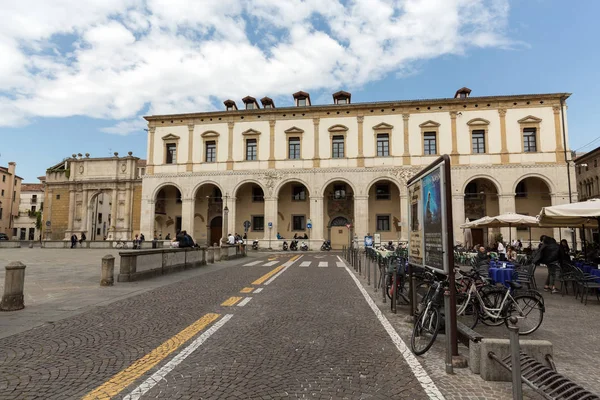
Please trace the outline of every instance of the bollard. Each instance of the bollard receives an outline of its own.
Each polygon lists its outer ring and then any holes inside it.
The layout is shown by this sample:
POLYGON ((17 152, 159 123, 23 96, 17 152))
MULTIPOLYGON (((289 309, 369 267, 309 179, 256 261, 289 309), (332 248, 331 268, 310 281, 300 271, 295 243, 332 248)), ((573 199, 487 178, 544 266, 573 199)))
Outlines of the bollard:
MULTIPOLYGON (((446 347, 446 355, 445 359, 446 365, 446 374, 454 374, 453 370, 452 355, 452 339, 450 322, 448 318, 446 318, 445 323, 446 347)), ((451 304, 450 303, 450 293, 447 288, 444 293, 444 310, 445 316, 449 316, 451 304)))
POLYGON ((209 263, 213 263, 215 262, 214 257, 214 248, 212 247, 208 247, 207 250, 207 262, 209 263))
POLYGON ((25 270, 26 266, 17 260, 8 264, 5 268, 5 273, 4 294, 0 306, 0 311, 16 311, 24 308, 24 298, 23 294, 24 286, 25 270))
POLYGON ((367 266, 367 282, 370 287, 371 284, 371 265, 372 265, 370 257, 367 256, 366 258, 367 266))
POLYGON ((378 289, 378 284, 377 275, 378 265, 374 263, 375 264, 373 268, 373 282, 374 292, 376 293, 378 289))
POLYGON ((394 265, 394 268, 392 278, 392 292, 391 310, 395 315, 397 312, 397 283, 397 270, 394 265))
POLYGON ((385 265, 381 267, 380 272, 380 284, 382 291, 383 303, 385 304, 387 301, 387 292, 386 294, 387 288, 386 290, 387 271, 386 267, 385 265))
POLYGON ((511 358, 512 380, 513 399, 523 399, 522 386, 520 355, 519 333, 519 329, 517 325, 518 319, 512 315, 509 319, 509 327, 508 325, 510 340, 511 358))
POLYGON ((213 246, 214 262, 219 262, 221 258, 221 255, 220 248, 217 243, 214 243, 213 246))
POLYGON ((100 286, 112 286, 114 283, 114 264, 115 258, 111 255, 107 255, 102 258, 101 275, 101 279, 100 286))
POLYGON ((359 254, 358 261, 358 269, 359 275, 363 276, 362 275, 362 258, 359 254))

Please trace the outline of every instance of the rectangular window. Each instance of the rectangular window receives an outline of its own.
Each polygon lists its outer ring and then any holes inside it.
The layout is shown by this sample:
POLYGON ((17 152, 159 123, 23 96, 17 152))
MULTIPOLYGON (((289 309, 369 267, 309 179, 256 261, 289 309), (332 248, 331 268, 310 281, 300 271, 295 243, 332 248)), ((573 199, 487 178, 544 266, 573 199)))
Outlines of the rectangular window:
POLYGON ((344 158, 344 136, 333 136, 332 139, 332 158, 344 158))
POLYGON ((255 231, 264 231, 264 216, 262 215, 258 215, 256 216, 252 216, 252 230, 255 231))
POLYGON ((345 185, 341 184, 343 185, 334 185, 334 199, 345 199, 346 197, 346 189, 345 185))
POLYGON ((474 154, 478 154, 485 153, 485 130, 473 130, 472 133, 472 153, 474 154))
POLYGON ((379 231, 390 231, 390 216, 388 215, 377 215, 377 225, 376 230, 379 231))
POLYGON ((307 100, 304 98, 299 98, 298 101, 298 106, 306 106, 307 104, 307 100))
POLYGON ((246 142, 246 160, 251 161, 257 160, 257 139, 247 139, 246 142))
POLYGON ((252 201, 255 202, 264 202, 264 195, 263 190, 259 187, 256 186, 252 188, 252 201))
POLYGON ((425 132, 424 135, 424 154, 427 155, 433 155, 437 154, 436 132, 425 132))
POLYGON ((57 194, 56 196, 56 200, 60 200, 60 194, 57 194))
POLYGON ((390 156, 389 155, 389 134, 377 134, 377 156, 382 157, 390 156))
POLYGON ((31 210, 32 214, 34 212, 36 212, 36 206, 31 206, 31 210))
POLYGON ((3 188, 1 191, 1 196, 4 197, 4 194, 5 192, 3 188))
POLYGON ((4 208, 0 208, 0 221, 2 219, 3 209, 4 208))
POLYGON ((205 161, 208 162, 213 163, 211 162, 216 162, 216 141, 207 141, 205 144, 205 152, 206 156, 205 161))
POLYGON ((177 156, 176 145, 175 143, 169 143, 171 144, 166 144, 166 164, 175 164, 177 160, 177 156))
POLYGON ((31 202, 32 203, 34 204, 37 203, 37 195, 32 195, 31 202))
POLYGON ((300 159, 300 138, 298 137, 293 137, 289 138, 289 159, 300 159))
POLYGON ((293 218, 293 230, 296 231, 304 231, 305 229, 305 216, 303 215, 294 215, 293 218))
POLYGON ((337 100, 337 104, 348 104, 348 99, 344 98, 340 98, 337 100))
POLYGON ((6 175, 3 175, 2 178, 2 182, 5 182, 6 180, 6 175))
POLYGON ((292 200, 295 201, 302 201, 306 200, 306 190, 304 186, 293 186, 292 191, 292 200))
POLYGON ((255 107, 254 103, 247 103, 246 105, 246 109, 249 110, 251 110, 255 108, 254 105, 255 107))
POLYGON ((524 152, 536 152, 537 150, 536 135, 536 128, 524 128, 523 132, 524 148, 523 146, 524 152))
POLYGON ((269 108, 269 109, 273 108, 273 105, 271 104, 268 104, 264 105, 264 107, 265 109, 269 108))
POLYGON ((376 185, 376 200, 390 200, 391 198, 390 185, 386 184, 382 184, 380 185, 376 185))

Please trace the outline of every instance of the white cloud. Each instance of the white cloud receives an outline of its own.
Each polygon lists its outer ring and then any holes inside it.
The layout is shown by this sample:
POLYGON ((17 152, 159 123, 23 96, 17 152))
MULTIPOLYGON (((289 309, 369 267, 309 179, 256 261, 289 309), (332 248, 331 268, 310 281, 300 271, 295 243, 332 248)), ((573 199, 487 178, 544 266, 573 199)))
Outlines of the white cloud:
POLYGON ((0 26, 0 51, 4 56, 0 68, 0 125, 20 124, 39 116, 61 117, 81 115, 118 121, 104 132, 126 134, 144 127, 139 113, 147 109, 152 113, 171 113, 211 110, 211 99, 240 99, 246 95, 280 97, 298 90, 347 89, 380 79, 387 74, 414 71, 419 62, 448 54, 462 54, 472 48, 505 47, 512 43, 505 36, 509 8, 506 0, 351 0, 344 3, 340 0, 207 0, 192 2, 185 0, 58 0, 50 1, 0 2, 0 15, 11 15, 0 26))

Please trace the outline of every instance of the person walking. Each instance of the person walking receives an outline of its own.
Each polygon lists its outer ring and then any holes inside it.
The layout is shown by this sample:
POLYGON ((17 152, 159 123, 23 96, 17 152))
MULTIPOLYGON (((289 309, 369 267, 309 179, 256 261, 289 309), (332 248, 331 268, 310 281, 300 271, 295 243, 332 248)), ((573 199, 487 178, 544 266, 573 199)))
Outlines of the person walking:
POLYGON ((533 259, 533 263, 536 265, 543 264, 547 266, 548 270, 548 274, 545 282, 544 291, 551 291, 551 293, 559 293, 555 286, 556 274, 560 267, 560 262, 564 259, 563 251, 554 238, 544 235, 540 238, 541 244, 539 249, 536 253, 533 259))

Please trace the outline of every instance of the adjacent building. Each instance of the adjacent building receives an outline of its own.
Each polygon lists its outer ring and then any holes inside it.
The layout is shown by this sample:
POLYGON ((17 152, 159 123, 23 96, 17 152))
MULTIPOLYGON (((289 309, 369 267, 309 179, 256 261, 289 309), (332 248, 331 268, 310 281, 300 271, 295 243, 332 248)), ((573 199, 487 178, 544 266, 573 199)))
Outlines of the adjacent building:
POLYGON ((44 195, 43 183, 21 183, 19 214, 14 219, 14 236, 19 240, 40 240, 41 236, 41 229, 44 195))
POLYGON ((91 158, 89 153, 74 155, 47 169, 44 184, 43 240, 68 240, 74 233, 79 239, 84 232, 88 240, 129 240, 140 232, 140 213, 142 186, 142 175, 145 170, 145 160, 134 157, 130 151, 126 157, 119 157, 118 153, 114 153, 114 157, 91 158))
POLYGON ((14 220, 19 214, 19 209, 21 186, 22 178, 16 175, 16 162, 9 162, 7 167, 0 166, 0 233, 5 233, 8 237, 13 238, 17 236, 14 226, 14 220))
MULTIPOLYGON (((593 199, 600 198, 600 170, 599 166, 600 158, 600 147, 599 147, 587 153, 579 155, 575 159, 576 182, 578 191, 579 200, 582 201, 593 199)), ((586 229, 585 235, 587 240, 592 240, 596 243, 600 243, 600 239, 597 229, 586 229)))
MULTIPOLYGON (((570 157, 566 118, 568 93, 560 93, 473 97, 469 88, 461 88, 450 98, 359 103, 352 103, 350 93, 342 91, 333 94, 332 105, 312 105, 309 93, 301 91, 293 94, 295 106, 278 108, 272 99, 247 96, 239 104, 227 99, 224 111, 148 116, 148 156, 141 200, 141 231, 173 236, 179 229, 188 230, 200 244, 218 242, 227 232, 242 234, 247 226, 249 239, 270 240, 279 234, 286 238, 305 234, 316 240, 330 239, 336 248, 347 244, 350 238, 378 233, 382 241, 408 239, 406 180, 443 154, 449 154, 452 161, 452 205, 456 241, 463 240, 460 224, 483 216, 509 212, 536 215, 543 206, 565 203, 576 196, 574 172, 566 167, 570 157), (569 172, 572 176, 572 188, 568 183, 569 172)), ((492 240, 483 231, 473 230, 473 243, 485 243, 492 240)), ((528 242, 529 232, 513 229, 512 237, 528 242)), ((562 233, 551 229, 533 229, 533 237, 545 232, 557 237, 562 233)), ((508 228, 501 231, 508 240, 508 228)))

